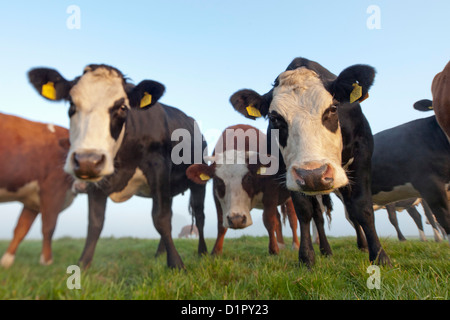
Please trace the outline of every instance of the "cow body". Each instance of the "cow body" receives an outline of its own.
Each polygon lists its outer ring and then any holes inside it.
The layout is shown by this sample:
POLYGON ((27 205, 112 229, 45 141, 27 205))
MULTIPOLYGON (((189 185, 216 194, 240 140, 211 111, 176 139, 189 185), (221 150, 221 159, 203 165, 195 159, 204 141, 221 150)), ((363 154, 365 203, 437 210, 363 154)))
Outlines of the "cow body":
POLYGON ((436 74, 432 82, 431 89, 433 101, 426 99, 418 101, 414 104, 414 108, 421 111, 425 111, 434 110, 437 121, 449 140, 450 142, 450 60, 442 71, 436 74))
POLYGON ((401 200, 411 198, 423 198, 429 206, 439 223, 445 230, 448 236, 450 232, 450 215, 446 192, 450 179, 450 144, 434 116, 426 118, 415 120, 393 128, 385 130, 374 135, 375 146, 372 161, 372 183, 373 203, 380 205, 384 205, 401 200))
POLYGON ((81 76, 70 82, 64 79, 57 71, 50 69, 35 69, 29 72, 30 82, 43 96, 51 100, 68 100, 71 104, 69 111, 71 145, 64 169, 80 180, 88 182, 87 192, 89 196, 89 224, 86 244, 79 263, 86 266, 91 262, 98 239, 103 227, 107 196, 116 202, 125 201, 134 195, 153 198, 152 216, 155 227, 162 237, 157 254, 167 251, 167 263, 169 267, 184 268, 182 260, 174 246, 171 233, 172 198, 188 189, 191 191, 190 204, 199 232, 198 253, 207 252, 203 234, 204 220, 204 204, 205 188, 190 181, 186 176, 186 170, 189 164, 193 163, 195 152, 201 153, 206 144, 196 128, 195 121, 178 109, 158 103, 158 99, 164 93, 164 86, 154 81, 145 80, 135 86, 127 82, 120 71, 112 67, 104 65, 89 65, 81 76), (178 141, 172 141, 172 135, 178 128, 193 138, 184 152, 188 154, 188 161, 175 164, 172 160, 172 152, 178 141), (47 94, 45 87, 51 84, 54 94, 47 94), (193 150, 196 145, 201 150, 193 150))
MULTIPOLYGON (((375 229, 370 186, 370 164, 373 147, 372 133, 368 122, 362 112, 359 102, 365 99, 372 84, 375 72, 373 68, 363 65, 355 65, 344 70, 337 77, 319 64, 304 58, 296 58, 276 79, 272 90, 262 96, 252 90, 240 90, 231 96, 230 101, 235 109, 246 117, 254 119, 254 113, 247 110, 257 109, 261 115, 269 118, 268 136, 274 128, 279 134, 278 142, 283 163, 279 168, 285 168, 286 187, 290 190, 301 228, 301 241, 298 259, 310 266, 314 261, 314 252, 312 248, 310 232, 310 223, 314 209, 311 200, 302 198, 301 194, 314 195, 338 192, 353 223, 357 228, 362 227, 367 238, 370 260, 388 264, 390 260, 382 248, 375 229)), ((358 233, 358 246, 364 247, 364 237, 358 233)))
POLYGON ((298 248, 297 223, 289 191, 270 175, 265 175, 267 168, 261 161, 261 155, 267 156, 266 150, 261 150, 260 147, 267 148, 266 135, 256 128, 248 125, 237 125, 228 127, 224 130, 214 149, 212 156, 207 158, 213 163, 210 165, 194 164, 189 167, 187 174, 190 179, 200 184, 205 184, 211 177, 213 181, 213 194, 216 208, 218 223, 218 234, 212 254, 222 253, 224 238, 228 228, 239 229, 246 228, 252 224, 251 210, 255 208, 263 210, 263 222, 269 234, 269 253, 276 255, 279 251, 279 244, 285 245, 282 235, 280 215, 276 207, 281 206, 284 217, 288 217, 293 235, 293 246, 298 248))
POLYGON ((0 174, 0 202, 18 201, 24 205, 14 232, 14 236, 6 252, 1 259, 1 266, 8 267, 12 265, 17 248, 28 232, 38 214, 42 213, 42 223, 43 245, 40 263, 45 265, 52 264, 51 240, 56 226, 58 214, 71 204, 76 194, 72 190, 73 178, 62 170, 69 147, 69 133, 67 129, 58 126, 35 122, 14 116, 0 113, 0 124, 2 137, 0 141, 0 166, 2 174, 0 174))

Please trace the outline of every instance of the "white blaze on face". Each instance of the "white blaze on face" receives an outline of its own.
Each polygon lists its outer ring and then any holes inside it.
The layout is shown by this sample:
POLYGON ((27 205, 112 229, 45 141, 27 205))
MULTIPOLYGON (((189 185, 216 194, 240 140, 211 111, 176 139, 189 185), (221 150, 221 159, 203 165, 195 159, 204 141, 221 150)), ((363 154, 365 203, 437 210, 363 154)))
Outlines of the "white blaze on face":
POLYGON ((287 168, 286 183, 288 189, 295 191, 301 191, 292 174, 293 168, 301 167, 308 163, 329 164, 334 171, 334 178, 333 189, 338 188, 347 184, 348 179, 341 165, 342 141, 340 126, 333 132, 323 125, 322 117, 325 111, 333 106, 333 97, 325 88, 321 80, 315 72, 303 67, 293 70, 283 72, 279 77, 279 85, 274 88, 272 101, 268 112, 276 111, 286 121, 288 129, 288 136, 286 146, 279 146, 287 168))
POLYGON ((93 152, 105 155, 105 165, 101 172, 102 176, 114 173, 114 158, 121 144, 126 126, 124 126, 117 140, 112 137, 110 127, 111 122, 110 109, 118 99, 124 98, 124 105, 129 105, 128 98, 123 86, 123 77, 112 70, 101 67, 97 67, 94 71, 87 71, 72 88, 70 92, 73 104, 76 106, 76 110, 70 119, 70 138, 71 146, 67 159, 65 169, 68 173, 73 174, 73 164, 70 160, 73 153, 93 152))
POLYGON ((223 154, 219 154, 214 157, 217 160, 222 157, 223 161, 216 161, 223 164, 216 164, 215 176, 221 179, 225 186, 225 193, 224 197, 221 197, 215 192, 222 208, 223 216, 223 223, 224 227, 228 228, 230 227, 228 218, 245 217, 245 222, 240 228, 244 228, 251 225, 252 221, 250 213, 252 206, 252 200, 248 194, 244 189, 242 183, 244 177, 249 171, 245 161, 246 154, 244 152, 233 150, 226 150, 223 154))

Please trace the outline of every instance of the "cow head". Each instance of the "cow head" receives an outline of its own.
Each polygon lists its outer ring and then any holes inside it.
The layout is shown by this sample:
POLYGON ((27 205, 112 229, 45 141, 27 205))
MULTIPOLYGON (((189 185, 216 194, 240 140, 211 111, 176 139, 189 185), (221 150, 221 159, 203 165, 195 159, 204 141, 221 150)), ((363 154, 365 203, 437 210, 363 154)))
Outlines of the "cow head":
POLYGON ((147 108, 153 106, 162 95, 165 89, 163 85, 157 82, 145 79, 136 86, 126 82, 125 78, 120 71, 113 67, 105 65, 88 65, 84 70, 83 74, 72 81, 65 80, 55 69, 41 68, 32 69, 28 74, 30 82, 43 97, 53 101, 65 100, 70 103, 68 114, 70 118, 70 142, 71 146, 66 160, 65 171, 82 180, 95 182, 114 172, 114 158, 121 145, 124 135, 127 116, 130 108, 147 108))
POLYGON ((340 109, 361 101, 368 96, 368 90, 373 82, 375 71, 372 67, 364 65, 355 65, 345 69, 337 78, 317 63, 301 58, 296 58, 291 64, 286 71, 280 74, 275 81, 274 88, 269 92, 262 96, 252 90, 245 89, 237 92, 231 96, 230 101, 234 108, 248 118, 255 118, 255 113, 269 118, 269 129, 278 129, 280 150, 286 165, 286 185, 289 190, 302 192, 306 194, 326 194, 349 183, 345 170, 342 166, 342 157, 343 144, 338 114, 340 109))
POLYGON ((257 152, 249 151, 226 150, 222 153, 207 158, 214 163, 209 165, 205 164, 194 164, 189 167, 186 172, 188 178, 198 184, 206 184, 208 180, 213 179, 213 187, 214 193, 219 201, 223 215, 223 226, 227 228, 240 229, 250 226, 253 222, 249 211, 254 207, 253 202, 258 194, 258 185, 271 176, 265 174, 266 167, 256 161, 252 161, 253 157, 256 160, 258 156, 257 152))

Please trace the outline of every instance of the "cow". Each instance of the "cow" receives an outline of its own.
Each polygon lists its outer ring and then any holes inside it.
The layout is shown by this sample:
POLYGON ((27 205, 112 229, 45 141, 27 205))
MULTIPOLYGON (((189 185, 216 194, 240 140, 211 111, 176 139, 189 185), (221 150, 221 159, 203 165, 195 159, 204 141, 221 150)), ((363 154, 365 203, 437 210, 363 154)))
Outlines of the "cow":
POLYGON ((445 134, 439 125, 435 116, 414 120, 380 132, 374 135, 374 150, 372 160, 372 183, 373 203, 381 206, 401 200, 411 198, 422 198, 427 203, 438 222, 444 229, 447 235, 450 233, 450 218, 449 205, 446 192, 450 181, 450 144, 445 134))
POLYGON ((385 208, 388 213, 389 220, 394 227, 397 233, 398 239, 401 241, 406 241, 406 239, 402 233, 399 226, 397 218, 397 211, 402 212, 400 211, 406 210, 410 216, 411 216, 419 230, 419 238, 423 241, 427 241, 424 231, 421 216, 416 207, 421 203, 426 216, 433 229, 434 237, 435 241, 438 242, 442 241, 442 238, 439 233, 439 228, 435 220, 434 216, 429 207, 423 199, 419 198, 410 198, 406 199, 387 204, 383 206, 374 205, 374 211, 385 208))
MULTIPOLYGON (((313 195, 334 193, 339 194, 354 225, 362 227, 367 238, 370 261, 375 261, 380 264, 390 264, 389 257, 383 249, 375 229, 370 180, 371 174, 370 166, 373 147, 373 139, 370 126, 362 111, 359 103, 367 97, 375 75, 375 69, 367 65, 356 65, 346 68, 337 77, 318 63, 304 58, 295 58, 281 74, 277 77, 271 90, 263 95, 249 89, 243 89, 236 92, 230 97, 230 102, 235 110, 251 120, 261 116, 269 119, 268 134, 277 134, 280 151, 284 164, 279 166, 285 169, 285 183, 291 194, 301 229, 299 260, 309 266, 314 264, 314 252, 311 241, 310 224, 313 208, 308 198, 302 198, 302 194, 313 195)), ((358 235, 358 247, 363 248, 363 238, 358 235)))
POLYGON ((59 213, 69 206, 77 194, 72 190, 73 178, 63 171, 64 160, 69 149, 69 133, 67 129, 56 125, 31 121, 17 116, 0 113, 0 125, 2 137, 0 141, 0 166, 2 174, 0 176, 0 202, 17 201, 23 203, 23 208, 14 231, 13 238, 1 259, 0 264, 4 267, 9 267, 13 264, 17 248, 27 234, 36 217, 41 212, 43 243, 40 259, 41 265, 50 265, 53 261, 51 243, 59 213))
POLYGON ((293 246, 298 248, 297 223, 288 190, 282 187, 280 183, 271 176, 265 174, 267 167, 261 163, 261 154, 267 155, 266 151, 260 150, 261 146, 266 147, 266 135, 255 127, 247 125, 240 124, 227 127, 217 142, 211 157, 206 158, 213 164, 192 164, 187 171, 187 176, 197 184, 203 185, 213 178, 213 195, 216 208, 218 225, 218 233, 212 254, 218 254, 222 253, 224 238, 228 228, 241 229, 248 227, 253 223, 250 211, 254 208, 263 209, 263 221, 269 235, 269 254, 279 254, 279 244, 284 244, 281 229, 280 215, 276 206, 283 206, 284 217, 288 216, 293 235, 293 246))
POLYGON ((165 90, 164 84, 151 80, 144 80, 136 85, 131 84, 119 69, 105 64, 92 64, 85 67, 83 74, 70 81, 65 79, 58 71, 48 68, 35 68, 29 71, 28 76, 31 83, 41 96, 52 101, 67 101, 70 105, 68 113, 70 120, 70 140, 71 144, 65 163, 64 169, 78 180, 88 182, 87 192, 89 197, 89 214, 88 231, 85 246, 78 263, 84 267, 88 267, 92 260, 97 242, 103 227, 107 197, 116 202, 123 202, 135 195, 153 199, 152 217, 154 225, 161 237, 157 252, 157 256, 167 250, 167 267, 184 269, 184 264, 174 245, 171 233, 172 203, 173 197, 189 189, 190 193, 189 205, 192 210, 199 233, 198 254, 204 254, 207 250, 203 232, 204 224, 204 207, 205 187, 191 182, 186 176, 186 168, 197 158, 196 154, 206 148, 206 144, 194 120, 178 109, 158 102, 165 90), (190 143, 177 154, 175 147, 179 142, 171 136, 178 129, 190 135, 190 143), (178 158, 183 153, 182 161, 178 158))
POLYGON ((191 236, 198 237, 198 228, 193 224, 191 225, 187 225, 183 227, 182 228, 178 236, 178 238, 188 238, 191 236))
POLYGON ((425 111, 434 110, 437 121, 449 140, 450 142, 450 60, 442 71, 436 74, 433 79, 431 89, 432 93, 433 101, 425 99, 419 101, 414 104, 414 108, 421 111, 425 111))

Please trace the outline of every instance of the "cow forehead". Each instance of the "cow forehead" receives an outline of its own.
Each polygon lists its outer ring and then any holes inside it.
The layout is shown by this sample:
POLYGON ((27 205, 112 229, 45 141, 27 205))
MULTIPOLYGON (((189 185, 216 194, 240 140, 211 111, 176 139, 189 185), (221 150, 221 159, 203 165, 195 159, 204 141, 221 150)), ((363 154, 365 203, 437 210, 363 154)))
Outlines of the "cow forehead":
POLYGON ((243 177, 249 172, 248 168, 246 164, 217 164, 216 168, 215 175, 220 178, 226 182, 235 182, 235 180, 239 182, 241 182, 243 177), (239 179, 241 180, 236 180, 239 179))
POLYGON ((123 97, 127 97, 124 87, 124 81, 122 76, 118 74, 113 70, 109 70, 104 68, 98 68, 93 71, 89 71, 84 74, 71 89, 70 93, 72 100, 78 107, 85 108, 90 108, 95 106, 104 105, 111 106, 111 103, 123 97))
POLYGON ((288 123, 297 115, 309 116, 321 116, 323 110, 329 107, 333 102, 333 97, 324 86, 323 82, 315 72, 304 67, 286 71, 280 74, 278 78, 279 84, 274 89, 273 94, 273 98, 268 112, 274 111, 283 116, 288 123))

